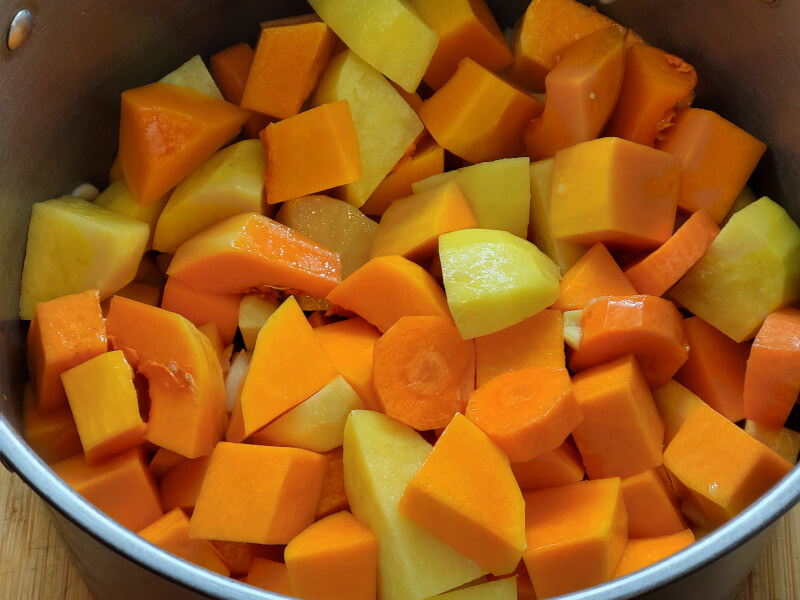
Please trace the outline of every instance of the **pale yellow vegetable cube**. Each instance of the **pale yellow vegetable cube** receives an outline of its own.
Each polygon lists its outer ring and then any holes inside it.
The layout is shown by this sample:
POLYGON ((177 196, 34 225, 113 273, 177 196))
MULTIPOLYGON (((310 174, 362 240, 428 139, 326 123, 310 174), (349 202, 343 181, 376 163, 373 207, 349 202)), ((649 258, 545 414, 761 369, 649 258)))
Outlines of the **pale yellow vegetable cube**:
POLYGON ((199 55, 196 55, 188 61, 162 78, 161 82, 192 89, 204 94, 215 97, 222 101, 223 97, 211 74, 202 59, 199 55))
POLYGON ((517 590, 516 577, 510 577, 502 579, 472 585, 443 594, 441 594, 428 600, 517 600, 517 590))
POLYGON ((242 335, 246 350, 250 352, 254 350, 257 337, 262 327, 267 320, 278 308, 278 303, 255 294, 244 295, 240 302, 239 309, 239 329, 242 335))
POLYGON ((151 250, 156 224, 167 201, 166 196, 148 204, 144 205, 136 201, 129 187, 124 179, 118 179, 112 183, 93 200, 95 204, 118 214, 146 223, 149 228, 149 236, 145 250, 151 250))

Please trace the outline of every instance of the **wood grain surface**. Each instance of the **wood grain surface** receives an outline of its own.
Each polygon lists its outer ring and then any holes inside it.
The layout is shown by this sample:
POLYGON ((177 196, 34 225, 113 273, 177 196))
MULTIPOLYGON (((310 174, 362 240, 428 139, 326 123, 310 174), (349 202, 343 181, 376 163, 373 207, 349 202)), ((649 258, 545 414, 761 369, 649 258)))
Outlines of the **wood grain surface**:
MULTIPOLYGON (((91 600, 87 589, 74 567, 65 547, 52 525, 41 500, 15 476, 0 467, 0 513, 3 519, 0 531, 0 600, 91 600)), ((800 505, 779 521, 774 537, 748 579, 736 600, 795 600, 800 598, 800 505)))

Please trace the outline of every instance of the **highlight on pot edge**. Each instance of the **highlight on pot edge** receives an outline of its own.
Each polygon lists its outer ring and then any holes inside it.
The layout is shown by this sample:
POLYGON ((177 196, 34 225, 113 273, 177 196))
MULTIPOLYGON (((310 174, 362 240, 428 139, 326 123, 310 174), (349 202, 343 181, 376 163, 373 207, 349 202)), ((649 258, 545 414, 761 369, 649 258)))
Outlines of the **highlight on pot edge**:
POLYGON ((204 61, 197 55, 161 80, 121 93, 119 149, 104 192, 89 185, 32 207, 19 315, 30 322, 23 436, 60 477, 94 505, 150 542, 196 564, 251 585, 308 600, 441 600, 547 598, 621 577, 677 552, 743 510, 793 468, 800 447, 795 405, 800 383, 800 255, 800 228, 775 201, 756 197, 745 184, 767 146, 722 116, 691 105, 698 75, 690 64, 575 0, 533 0, 514 30, 503 33, 482 0, 309 0, 316 13, 261 24, 257 45, 235 44, 204 61))

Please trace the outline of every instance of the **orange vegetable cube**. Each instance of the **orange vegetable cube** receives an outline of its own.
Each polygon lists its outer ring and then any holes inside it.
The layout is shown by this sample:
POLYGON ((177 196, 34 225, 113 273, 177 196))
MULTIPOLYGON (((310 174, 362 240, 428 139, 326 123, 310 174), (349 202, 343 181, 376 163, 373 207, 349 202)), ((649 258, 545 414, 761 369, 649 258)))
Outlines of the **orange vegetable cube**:
POLYGON ((644 377, 635 359, 631 355, 577 374, 573 380, 573 392, 585 419, 572 432, 590 479, 615 476, 626 477, 662 464, 663 436, 664 427, 644 377))
POLYGON ((220 294, 212 292, 195 290, 173 277, 169 277, 164 288, 161 308, 182 315, 198 327, 211 323, 215 323, 223 346, 226 346, 232 342, 239 324, 239 306, 241 302, 241 296, 232 294, 220 294))
POLYGON ((734 424, 708 406, 701 406, 692 411, 664 453, 664 467, 693 495, 699 498, 701 506, 708 505, 712 510, 709 516, 711 521, 719 524, 735 516, 757 499, 791 470, 793 465, 765 445, 750 436, 734 424))
POLYGON ((668 482, 666 473, 660 468, 648 469, 640 473, 622 479, 622 491, 628 515, 628 530, 630 538, 644 538, 657 537, 679 533, 688 527, 680 512, 679 501, 668 482))
POLYGON ((319 499, 327 461, 324 456, 302 449, 262 446, 220 442, 213 453, 190 522, 190 535, 196 538, 264 544, 286 544, 312 523, 319 499))
POLYGON ((621 491, 621 480, 615 477, 524 493, 527 546, 523 558, 538 598, 549 598, 599 584, 611 578, 627 542, 627 515, 621 491))
MULTIPOLYGON (((693 392, 712 408, 733 422, 741 421, 745 416, 743 396, 745 383, 745 373, 750 349, 747 343, 736 343, 729 337, 698 317, 692 317, 684 320, 683 325, 689 350, 688 358, 675 375, 673 379, 693 392)), ((800 390, 800 379, 798 379, 798 390, 800 390)), ((793 405, 795 397, 790 401, 793 405)), ((791 404, 785 414, 791 409, 791 404)))
POLYGON ((66 407, 42 413, 36 410, 35 399, 32 383, 25 383, 23 398, 23 437, 37 455, 46 463, 50 464, 75 455, 82 452, 82 446, 76 425, 70 409, 66 407))
POLYGON ((175 466, 187 459, 181 455, 165 448, 159 448, 151 459, 148 468, 154 478, 159 479, 175 466))
POLYGON ((259 333, 247 377, 241 392, 241 405, 245 437, 259 430, 327 385, 338 373, 320 344, 294 297, 289 297, 269 318, 259 333))
POLYGON ((240 577, 246 577, 252 566, 255 560, 261 560, 277 554, 282 556, 283 552, 283 546, 268 546, 246 543, 234 542, 212 541, 211 543, 219 553, 225 563, 230 570, 231 576, 240 577))
POLYGON ((649 386, 657 387, 665 384, 687 360, 688 350, 681 315, 670 301, 654 296, 612 296, 597 299, 585 308, 580 322, 581 338, 578 348, 569 358, 570 369, 580 371, 588 367, 601 364, 627 354, 634 354, 649 386))
POLYGON ((260 134, 267 162, 265 181, 267 203, 273 204, 355 182, 362 178, 362 170, 358 139, 347 99, 324 104, 278 122, 269 124, 260 134))
POLYGON ((551 307, 563 311, 583 309, 592 299, 604 296, 625 296, 634 295, 636 291, 620 268, 615 260, 602 243, 597 243, 588 250, 564 275, 560 282, 560 297, 551 307))
POLYGON ((67 399, 60 377, 61 373, 107 351, 108 347, 105 325, 100 307, 98 290, 90 290, 78 294, 74 294, 38 303, 28 333, 27 356, 29 369, 38 411, 45 412, 67 406, 67 399))
POLYGON ((338 254, 314 242, 298 232, 254 212, 231 217, 202 231, 180 247, 169 264, 168 275, 197 290, 219 293, 238 293, 273 287, 297 289, 316 297, 324 297, 341 279, 341 262, 338 254))
POLYGON ((382 217, 372 244, 372 256, 400 255, 413 260, 419 260, 428 258, 437 253, 439 236, 448 232, 479 226, 468 202, 457 183, 449 182, 438 187, 396 200, 387 208, 382 217))
POLYGON ((483 432, 462 415, 457 414, 444 431, 425 462, 409 484, 399 503, 400 512, 414 521, 438 538, 477 563, 481 568, 496 575, 511 573, 517 566, 525 546, 525 508, 521 494, 506 457, 483 432))
POLYGON ((494 377, 506 372, 532 367, 539 367, 561 369, 565 369, 565 362, 562 314, 558 311, 546 309, 523 321, 495 333, 475 338, 476 364, 476 386, 480 387, 494 377))
POLYGON ((766 445, 788 461, 793 464, 797 464, 800 451, 800 432, 783 427, 776 429, 770 429, 754 421, 748 419, 745 423, 744 429, 746 433, 766 445))
POLYGON ((665 447, 670 443, 693 410, 705 404, 698 396, 674 380, 670 380, 667 384, 652 391, 654 400, 665 427, 664 442, 665 447))
POLYGON ((189 520, 182 510, 176 508, 138 532, 140 536, 153 544, 186 560, 227 577, 230 572, 224 560, 212 543, 206 540, 192 538, 189 534, 189 520))
POLYGON ((680 160, 682 167, 678 206, 684 211, 693 212, 703 208, 716 223, 720 223, 728 213, 738 195, 745 185, 766 149, 765 144, 712 111, 692 108, 679 112, 674 125, 667 130, 663 141, 658 144, 659 149, 672 154, 680 160))
POLYGON ((345 510, 324 518, 307 528, 288 544, 284 553, 292 596, 308 600, 375 600, 377 592, 377 570, 378 540, 371 530, 345 510))
POLYGON ((343 450, 341 447, 325 453, 328 459, 328 465, 323 482, 321 495, 316 512, 315 519, 318 520, 339 511, 349 510, 348 502, 345 490, 344 475, 343 450))
POLYGON ((140 415, 138 397, 133 381, 133 372, 121 350, 102 354, 62 373, 61 377, 78 431, 88 464, 95 465, 113 455, 143 443, 143 436, 147 428, 140 415))
POLYGON ((179 508, 191 512, 195 505, 210 461, 210 454, 196 459, 184 459, 164 474, 159 483, 159 492, 164 510, 169 511, 175 508, 179 508))
POLYGON ((522 131, 525 125, 542 111, 543 105, 536 99, 510 84, 469 58, 464 58, 459 64, 455 74, 431 97, 425 101, 418 111, 419 117, 438 144, 460 157, 474 163, 525 155, 522 131))
POLYGON ((149 204, 167 193, 225 144, 234 138, 248 117, 248 113, 234 105, 188 88, 158 82, 122 92, 119 143, 119 159, 126 180, 136 200, 142 204, 149 204))
POLYGON ((553 235, 557 239, 588 245, 598 242, 635 249, 656 247, 668 240, 674 228, 680 178, 680 163, 675 157, 664 152, 617 138, 601 138, 572 146, 557 153, 553 165, 550 216, 553 235))
POLYGON ((88 465, 83 453, 52 464, 53 471, 85 499, 122 525, 134 531, 138 531, 163 515, 155 483, 145 464, 140 449, 133 448, 94 466, 88 465))
POLYGON ((255 558, 252 563, 246 578, 244 580, 247 584, 265 589, 269 591, 287 596, 291 594, 289 583, 288 571, 286 565, 283 563, 263 558, 255 558))
POLYGON ((766 319, 758 332, 747 360, 743 391, 744 407, 744 414, 747 418, 773 429, 779 429, 783 426, 794 406, 800 387, 800 310, 788 308, 771 313, 766 319))
POLYGON ((464 57, 468 57, 489 70, 496 72, 510 65, 513 61, 513 56, 496 21, 484 0, 416 0, 414 5, 428 26, 432 28, 439 36, 438 46, 422 79, 435 91, 446 83, 455 72, 459 63, 464 57))
POLYGON ((319 22, 278 25, 262 28, 240 102, 242 107, 278 119, 285 119, 299 113, 305 100, 310 94, 327 63, 334 45, 335 36, 325 23, 319 22))
POLYGON ((617 567, 613 575, 614 578, 621 577, 644 568, 678 552, 695 542, 695 536, 690 528, 670 535, 643 539, 630 539, 627 544, 617 567))
POLYGON ((511 468, 522 491, 531 491, 577 483, 583 480, 585 472, 580 456, 571 441, 567 440, 557 448, 528 461, 522 462, 511 462, 511 468))

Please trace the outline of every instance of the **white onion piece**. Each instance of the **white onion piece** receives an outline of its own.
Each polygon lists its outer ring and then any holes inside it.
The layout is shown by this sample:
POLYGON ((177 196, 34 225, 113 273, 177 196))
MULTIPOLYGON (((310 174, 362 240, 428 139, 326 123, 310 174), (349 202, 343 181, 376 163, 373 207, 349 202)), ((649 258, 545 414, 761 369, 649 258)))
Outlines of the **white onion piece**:
POLYGON ((251 356, 247 351, 243 350, 237 354, 233 360, 225 381, 226 403, 226 408, 228 412, 232 411, 242 388, 250 366, 251 356))

